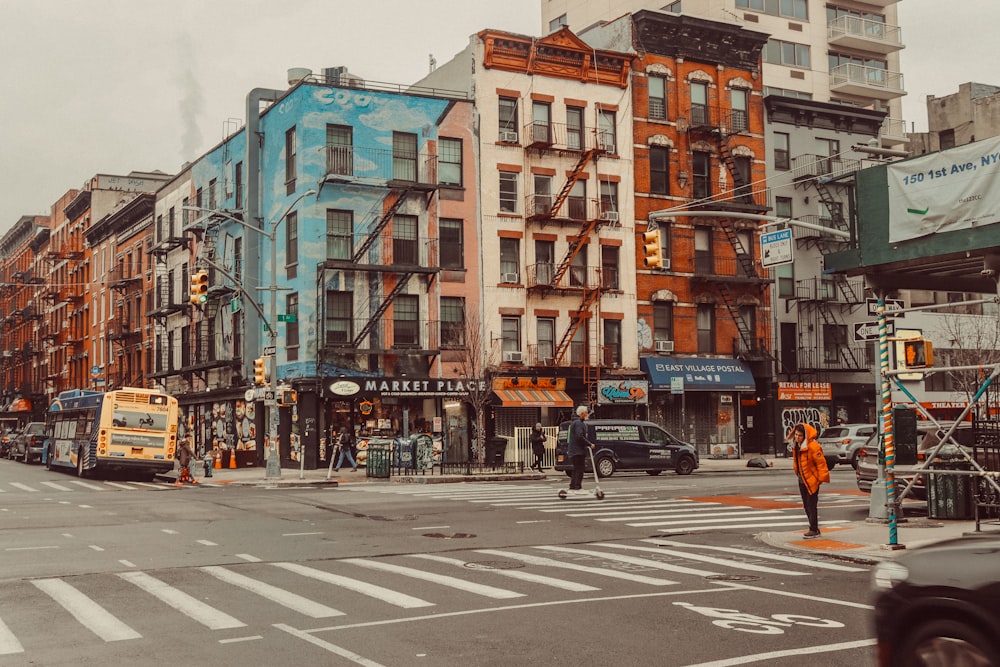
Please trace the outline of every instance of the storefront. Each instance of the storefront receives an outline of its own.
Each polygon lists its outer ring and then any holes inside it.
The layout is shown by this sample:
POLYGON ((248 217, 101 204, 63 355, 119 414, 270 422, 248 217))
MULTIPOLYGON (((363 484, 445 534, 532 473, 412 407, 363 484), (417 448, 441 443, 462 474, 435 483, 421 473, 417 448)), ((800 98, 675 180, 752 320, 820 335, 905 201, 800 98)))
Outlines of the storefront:
POLYGON ((493 392, 500 405, 494 406, 489 416, 491 424, 487 427, 487 434, 513 438, 517 427, 533 427, 537 422, 549 427, 570 419, 574 402, 566 390, 566 378, 532 376, 528 377, 515 376, 495 378, 492 385, 493 392))
POLYGON ((257 417, 259 406, 253 401, 247 401, 242 392, 221 392, 205 401, 205 394, 179 397, 181 414, 178 436, 189 438, 196 456, 201 459, 207 451, 220 460, 223 467, 249 467, 258 464, 258 456, 256 435, 259 424, 257 417), (197 403, 187 402, 199 398, 197 403))
POLYGON ((598 408, 596 417, 603 419, 608 418, 638 420, 647 420, 649 411, 649 382, 645 380, 629 380, 602 380, 598 382, 597 393, 597 402, 598 408))
POLYGON ((640 366, 648 375, 650 382, 650 420, 660 424, 677 437, 695 446, 701 455, 719 458, 738 458, 742 455, 739 432, 741 401, 740 392, 755 392, 755 380, 749 368, 741 361, 730 358, 674 357, 641 357, 640 366))

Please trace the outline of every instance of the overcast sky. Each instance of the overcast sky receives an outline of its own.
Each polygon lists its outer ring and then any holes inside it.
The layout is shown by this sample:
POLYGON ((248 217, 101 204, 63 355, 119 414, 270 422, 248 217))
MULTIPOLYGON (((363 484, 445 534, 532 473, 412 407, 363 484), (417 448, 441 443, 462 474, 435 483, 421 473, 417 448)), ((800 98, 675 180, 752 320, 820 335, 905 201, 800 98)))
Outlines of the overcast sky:
MULTIPOLYGON (((431 53, 441 65, 466 46, 470 35, 487 26, 531 35, 540 33, 540 0, 172 0, 168 3, 137 0, 0 0, 0 225, 2 235, 24 214, 47 214, 52 203, 67 190, 79 187, 94 174, 160 170, 171 174, 223 139, 225 130, 243 124, 246 93, 254 87, 285 88, 288 68, 305 67, 315 70, 340 65, 371 81, 410 83, 426 74, 431 53)), ((926 131, 925 96, 952 94, 966 80, 1000 85, 1000 43, 995 34, 1000 22, 1000 0, 904 0, 898 4, 903 41, 902 68, 905 78, 904 121, 926 131)))

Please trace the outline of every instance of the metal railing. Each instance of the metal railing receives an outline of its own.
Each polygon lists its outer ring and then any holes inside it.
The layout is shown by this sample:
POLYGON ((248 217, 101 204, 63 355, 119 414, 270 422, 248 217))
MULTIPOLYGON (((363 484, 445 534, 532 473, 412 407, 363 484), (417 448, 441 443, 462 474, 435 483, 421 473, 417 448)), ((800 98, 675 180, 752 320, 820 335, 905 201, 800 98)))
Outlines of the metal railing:
POLYGON ((390 149, 349 146, 326 146, 326 176, 368 181, 409 183, 425 185, 437 185, 437 156, 398 153, 390 149))

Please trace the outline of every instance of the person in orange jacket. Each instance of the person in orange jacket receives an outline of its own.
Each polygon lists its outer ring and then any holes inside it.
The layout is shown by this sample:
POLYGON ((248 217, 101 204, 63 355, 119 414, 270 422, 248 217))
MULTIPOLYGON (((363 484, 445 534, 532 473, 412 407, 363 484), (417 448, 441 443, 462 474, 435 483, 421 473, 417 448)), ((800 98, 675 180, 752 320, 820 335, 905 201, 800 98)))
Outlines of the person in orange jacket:
POLYGON ((830 475, 822 448, 816 439, 816 429, 809 424, 799 423, 792 428, 793 452, 793 465, 799 484, 799 488, 804 508, 809 524, 809 531, 803 534, 805 538, 810 539, 820 536, 818 525, 818 496, 821 483, 830 482, 830 475))

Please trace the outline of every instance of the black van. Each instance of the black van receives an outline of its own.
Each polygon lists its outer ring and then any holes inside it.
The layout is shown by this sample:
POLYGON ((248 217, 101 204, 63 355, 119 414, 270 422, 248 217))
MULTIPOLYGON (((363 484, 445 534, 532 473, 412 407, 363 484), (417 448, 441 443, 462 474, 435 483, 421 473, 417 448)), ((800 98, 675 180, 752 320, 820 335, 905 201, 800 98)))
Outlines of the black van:
MULTIPOLYGON (((681 475, 691 474, 700 464, 697 450, 689 444, 679 440, 653 422, 609 419, 590 419, 585 422, 589 430, 589 439, 597 445, 593 453, 600 478, 610 477, 617 471, 645 471, 650 475, 658 475, 662 470, 670 469, 681 475)), ((572 466, 568 456, 568 433, 571 422, 564 422, 559 425, 556 444, 556 458, 555 469, 570 474, 572 466)), ((591 466, 588 456, 585 464, 589 473, 591 466)))

